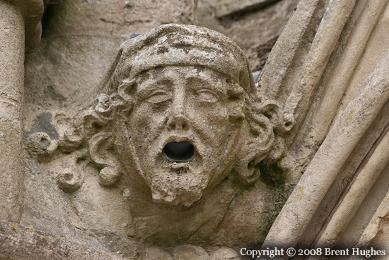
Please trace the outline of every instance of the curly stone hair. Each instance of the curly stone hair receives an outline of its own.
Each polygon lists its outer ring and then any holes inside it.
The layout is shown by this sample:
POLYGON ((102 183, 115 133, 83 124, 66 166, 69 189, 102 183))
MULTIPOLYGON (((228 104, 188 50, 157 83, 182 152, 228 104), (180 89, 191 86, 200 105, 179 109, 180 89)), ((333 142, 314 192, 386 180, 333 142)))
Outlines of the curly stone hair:
POLYGON ((260 177, 268 184, 276 184, 279 179, 279 175, 285 172, 279 163, 285 153, 285 144, 282 136, 288 130, 285 126, 285 121, 277 102, 268 99, 260 94, 253 81, 248 62, 241 49, 228 38, 221 34, 208 29, 195 26, 170 24, 161 26, 146 34, 138 36, 125 42, 121 47, 109 71, 100 88, 101 93, 87 110, 83 113, 81 125, 82 138, 89 147, 91 158, 100 168, 100 183, 104 185, 110 185, 116 182, 120 174, 120 170, 116 165, 114 157, 105 155, 103 160, 98 156, 94 156, 97 149, 111 149, 111 142, 114 120, 121 116, 130 114, 134 103, 134 92, 137 76, 148 70, 159 66, 180 65, 188 66, 189 65, 206 67, 223 74, 229 78, 231 83, 227 93, 231 99, 240 100, 230 111, 230 122, 246 122, 248 135, 235 168, 244 183, 252 183, 260 177), (105 143, 103 147, 100 143, 105 143))

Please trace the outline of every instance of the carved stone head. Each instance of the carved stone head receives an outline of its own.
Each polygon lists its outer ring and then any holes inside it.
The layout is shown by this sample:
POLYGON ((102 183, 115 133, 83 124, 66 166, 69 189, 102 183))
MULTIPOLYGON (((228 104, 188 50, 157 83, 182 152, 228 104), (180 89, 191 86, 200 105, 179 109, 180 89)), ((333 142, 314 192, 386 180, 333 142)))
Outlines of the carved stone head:
POLYGON ((100 175, 103 184, 113 183, 120 172, 133 176, 141 177, 151 191, 152 199, 157 202, 188 207, 211 191, 229 175, 238 174, 244 182, 249 183, 255 180, 259 174, 259 163, 266 159, 273 160, 281 155, 279 151, 280 143, 275 134, 279 124, 277 104, 261 98, 253 82, 248 63, 241 49, 233 42, 221 34, 208 29, 194 26, 169 24, 161 26, 149 33, 135 37, 124 43, 100 91, 105 94, 100 95, 86 118, 94 118, 86 129, 93 132, 89 144, 92 160, 103 166, 100 175), (274 146, 279 147, 271 152, 274 146))

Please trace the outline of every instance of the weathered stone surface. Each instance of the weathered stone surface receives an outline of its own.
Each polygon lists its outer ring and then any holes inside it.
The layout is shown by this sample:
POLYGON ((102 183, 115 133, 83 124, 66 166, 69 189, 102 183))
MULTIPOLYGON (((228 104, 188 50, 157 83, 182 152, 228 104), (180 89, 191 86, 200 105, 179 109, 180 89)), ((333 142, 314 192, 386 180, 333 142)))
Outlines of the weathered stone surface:
POLYGON ((134 258, 125 258, 92 246, 91 244, 87 245, 78 244, 77 242, 70 241, 59 236, 54 236, 37 231, 32 227, 27 227, 14 223, 0 223, 0 259, 37 259, 37 258, 46 260, 53 259, 99 259, 103 260, 110 259, 120 260, 121 259, 136 259, 134 258))
POLYGON ((22 208, 22 190, 23 174, 21 152, 22 154, 22 115, 21 115, 23 95, 24 73, 24 27, 23 18, 19 9, 8 2, 0 1, 0 152, 0 163, 1 167, 0 176, 0 221, 19 221, 22 208))
MULTIPOLYGON (((157 28, 146 34, 132 38, 122 44, 115 61, 105 79, 94 102, 82 112, 74 124, 59 126, 58 152, 47 159, 55 164, 46 167, 65 174, 57 176, 58 187, 67 192, 78 192, 84 196, 93 191, 84 189, 93 178, 78 177, 67 170, 69 164, 77 172, 84 172, 85 163, 77 163, 83 160, 92 162, 101 186, 127 186, 129 191, 125 202, 130 204, 132 236, 153 244, 163 246, 178 243, 218 244, 222 238, 230 246, 242 243, 234 236, 239 229, 232 229, 233 233, 210 240, 211 236, 229 229, 229 225, 246 226, 245 241, 261 239, 262 234, 248 230, 260 225, 262 210, 256 210, 250 222, 232 221, 221 223, 231 213, 229 205, 235 203, 234 196, 256 182, 261 176, 260 168, 266 171, 270 167, 278 168, 277 162, 284 156, 282 135, 285 131, 277 103, 260 96, 255 87, 247 61, 241 49, 233 42, 222 34, 196 26, 168 24, 157 28), (62 127, 78 134, 78 138, 67 134, 62 127), (66 162, 66 168, 61 168, 61 162, 66 162), (84 184, 74 181, 86 179, 84 184)), ((263 203, 263 199, 255 201, 256 192, 248 192, 241 198, 240 207, 252 208, 254 203, 263 203)))
MULTIPOLYGON (((248 58, 253 71, 262 70, 271 49, 294 10, 299 0, 271 1, 273 3, 261 9, 257 9, 250 11, 238 13, 233 15, 221 18, 217 18, 216 13, 219 10, 216 6, 216 0, 198 0, 197 7, 194 11, 196 20, 196 24, 221 32, 230 37, 243 49, 248 58)), ((240 5, 241 1, 229 1, 240 5)))
POLYGON ((25 38, 30 42, 35 41, 29 38, 40 39, 40 34, 36 32, 36 28, 39 28, 40 21, 43 10, 42 1, 0 1, 0 111, 0 149, 2 153, 0 156, 0 164, 2 168, 0 175, 0 221, 19 221, 22 209, 23 179, 22 152, 22 114, 24 87, 24 62, 25 38))
POLYGON ((26 48, 28 49, 36 47, 39 43, 41 38, 42 31, 42 27, 41 20, 43 15, 44 9, 44 0, 10 0, 10 2, 18 8, 21 12, 23 16, 24 20, 25 28, 26 48))
POLYGON ((283 23, 297 1, 280 1, 259 11, 241 11, 217 20, 215 11, 208 0, 192 1, 94 1, 53 1, 47 10, 42 43, 27 55, 24 106, 22 111, 23 70, 22 30, 8 30, 14 21, 24 24, 22 12, 13 5, 0 5, 0 11, 8 16, 0 16, 0 41, 7 49, 0 54, 11 65, 1 67, 0 81, 5 87, 0 94, 9 97, 4 104, 5 129, 17 135, 16 139, 5 138, 1 164, 8 171, 0 177, 0 220, 0 258, 87 259, 239 259, 239 248, 281 245, 322 246, 384 246, 387 240, 388 190, 388 77, 388 4, 386 0, 354 1, 302 0, 275 46, 263 71, 263 61, 252 55, 258 51, 263 58, 271 48, 283 23), (192 23, 208 14, 208 18, 198 22, 228 34, 232 39, 209 29, 181 24, 192 23), (21 186, 22 169, 20 159, 25 161, 24 190, 21 186), (24 125, 24 152, 21 148, 21 119, 24 125), (253 81, 250 62, 259 70, 254 75, 259 82, 253 81), (10 128, 15 121, 19 128, 10 128))
MULTIPOLYGON (((58 141, 58 136, 51 132, 51 125, 56 124, 67 132, 75 114, 95 97, 99 83, 108 69, 121 43, 135 32, 143 33, 162 23, 173 22, 191 22, 192 1, 128 1, 73 1, 51 1, 47 8, 42 44, 28 53, 26 63, 26 87, 29 91, 25 98, 25 131, 28 135, 36 132, 49 131, 53 141, 58 141), (50 120, 41 120, 44 111, 52 111, 50 120)), ((62 233, 62 230, 87 229, 109 240, 112 233, 117 234, 111 243, 113 248, 122 253, 129 252, 120 241, 124 237, 131 235, 130 216, 126 183, 121 183, 114 187, 101 190, 94 168, 81 152, 74 157, 74 154, 60 160, 56 160, 43 167, 39 166, 32 160, 27 160, 26 195, 24 216, 22 222, 28 225, 32 225, 48 233, 62 233), (70 180, 63 178, 64 168, 70 171, 70 180), (68 185, 74 193, 67 197, 61 189, 69 190, 68 185), (72 181, 82 179, 82 183, 72 181)), ((67 153, 72 152, 78 145, 77 135, 73 135, 67 141, 67 153)), ((102 183, 109 184, 112 180, 108 169, 103 171, 102 183)), ((64 135, 63 131, 57 135, 64 135)))
POLYGON ((160 248, 156 247, 148 247, 150 248, 146 248, 142 254, 141 257, 142 260, 173 260, 173 258, 171 254, 164 250, 160 248))
POLYGON ((233 14, 233 13, 242 12, 253 9, 263 7, 276 1, 278 0, 244 0, 240 1, 226 0, 216 0, 215 3, 216 15, 217 17, 221 17, 233 14))
MULTIPOLYGON (((187 4, 161 3, 154 7, 151 3, 129 3, 129 7, 121 2, 97 3, 78 1, 64 1, 55 3, 49 7, 50 14, 44 35, 42 47, 29 54, 27 68, 27 87, 32 90, 25 100, 29 109, 26 113, 26 131, 30 132, 30 126, 33 126, 41 111, 53 110, 58 112, 53 117, 52 124, 63 124, 64 130, 71 122, 72 114, 85 106, 91 96, 96 96, 96 87, 107 69, 117 47, 126 37, 134 32, 144 32, 162 22, 184 22, 191 21, 191 15, 190 0, 187 4), (61 110, 67 110, 67 116, 63 116, 61 110), (169 14, 166 21, 162 21, 165 14, 169 14), (145 17, 151 17, 149 22, 143 21, 145 17), (113 11, 108 13, 103 10, 113 11)), ((28 176, 27 185, 28 200, 27 205, 36 205, 49 199, 54 200, 56 204, 48 203, 50 210, 44 208, 33 209, 27 206, 24 221, 46 228, 39 223, 43 215, 58 226, 67 226, 69 221, 63 219, 61 211, 55 210, 55 204, 61 205, 70 203, 75 206, 81 219, 76 215, 70 218, 70 226, 80 226, 96 229, 107 229, 122 233, 131 232, 132 228, 128 223, 129 213, 125 213, 129 203, 122 195, 122 191, 126 189, 125 177, 113 188, 115 196, 110 196, 108 191, 103 195, 95 196, 96 181, 93 170, 85 170, 83 164, 77 166, 82 174, 83 183, 77 193, 76 197, 69 201, 61 199, 61 191, 49 191, 53 196, 46 196, 49 185, 56 185, 56 175, 62 171, 60 160, 46 166, 41 170, 35 170, 41 173, 32 177, 28 176), (106 219, 89 219, 89 216, 102 214, 102 211, 111 216, 106 219), (113 200, 120 210, 111 211, 106 208, 113 200), (39 183, 46 183, 38 189, 29 189, 39 183), (93 197, 89 207, 82 206, 93 197), (51 210, 55 213, 49 214, 51 210)), ((282 196, 272 196, 271 188, 264 186, 263 191, 249 192, 245 198, 226 216, 226 221, 222 231, 214 235, 216 240, 226 241, 230 245, 236 242, 236 237, 243 237, 243 240, 250 241, 254 235, 256 240, 263 236, 270 223, 259 228, 264 231, 258 232, 251 228, 259 220, 259 216, 265 211, 264 202, 256 199, 260 194, 265 193, 266 203, 272 204, 272 199, 281 200, 282 196), (240 235, 238 229, 230 229, 227 224, 230 219, 240 219, 242 214, 247 216, 249 220, 239 221, 239 225, 247 231, 240 235), (247 215, 242 212, 251 208, 252 203, 259 205, 247 215)), ((209 215, 218 215, 215 223, 223 218, 223 213, 218 209, 210 209, 214 212, 209 215)), ((225 198, 220 203, 227 206, 231 198, 232 191, 228 191, 225 198)), ((98 182, 106 171, 112 172, 112 167, 100 172, 98 182)), ((137 203, 132 206, 135 213, 140 208, 137 203)), ((196 226, 185 225, 189 233, 196 226)), ((167 227, 173 220, 165 225, 158 225, 160 229, 167 227)), ((211 232, 211 226, 204 229, 206 233, 211 232)), ((276 214, 277 210, 273 209, 269 215, 276 214)), ((219 201, 216 196, 213 201, 219 201)), ((129 194, 127 198, 131 197, 131 190, 129 194)), ((31 162, 31 168, 35 167, 31 162)))
POLYGON ((239 253, 230 248, 227 248, 224 247, 217 249, 213 252, 210 255, 210 260, 237 260, 241 259, 239 253))
POLYGON ((173 251, 173 255, 175 260, 188 260, 192 259, 195 260, 199 260, 208 259, 209 257, 206 251, 202 248, 197 246, 189 245, 182 245, 182 246, 175 247, 173 251))
MULTIPOLYGON (((385 203, 385 195, 389 186, 387 163, 389 153, 382 147, 386 147, 386 129, 388 122, 388 54, 389 38, 381 31, 387 26, 389 9, 387 1, 365 2, 352 1, 342 2, 330 2, 323 13, 323 1, 301 1, 295 14, 276 44, 265 68, 260 84, 263 91, 285 103, 287 119, 295 122, 287 143, 290 152, 283 163, 291 165, 292 178, 299 182, 270 230, 263 247, 276 244, 300 245, 309 247, 326 246, 335 246, 344 247, 357 246, 365 231, 369 233, 368 223, 375 223, 374 212, 385 203), (303 38, 310 29, 316 31, 309 37, 303 38), (284 53, 286 49, 290 50, 281 59, 279 54, 284 53), (320 23, 311 23, 318 16, 320 23)), ((381 210, 381 216, 386 215, 381 210)))

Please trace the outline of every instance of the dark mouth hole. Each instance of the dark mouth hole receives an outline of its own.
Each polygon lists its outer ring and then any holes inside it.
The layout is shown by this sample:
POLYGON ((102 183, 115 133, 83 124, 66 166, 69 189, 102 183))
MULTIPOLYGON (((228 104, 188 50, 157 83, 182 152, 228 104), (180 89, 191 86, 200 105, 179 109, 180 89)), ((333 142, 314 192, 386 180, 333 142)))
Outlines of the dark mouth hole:
POLYGON ((194 146, 189 142, 171 142, 167 144, 166 144, 164 148, 163 149, 164 154, 166 155, 169 160, 177 162, 183 162, 188 161, 192 159, 194 155, 194 146))

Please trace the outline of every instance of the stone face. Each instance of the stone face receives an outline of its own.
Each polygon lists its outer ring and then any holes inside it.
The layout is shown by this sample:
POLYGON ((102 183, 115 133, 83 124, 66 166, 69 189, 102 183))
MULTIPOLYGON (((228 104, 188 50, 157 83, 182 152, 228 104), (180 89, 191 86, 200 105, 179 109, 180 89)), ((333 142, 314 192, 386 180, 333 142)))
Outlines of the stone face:
MULTIPOLYGON (((165 25, 139 38, 134 38, 122 45, 117 61, 104 87, 109 97, 102 99, 93 107, 97 114, 104 117, 108 126, 113 126, 117 129, 112 134, 113 144, 126 175, 133 175, 134 170, 144 180, 151 190, 153 201, 172 205, 189 207, 216 186, 235 169, 246 182, 253 182, 257 178, 255 168, 249 169, 247 165, 260 163, 271 150, 275 139, 272 128, 279 122, 273 122, 265 115, 270 108, 277 114, 277 104, 270 101, 254 104, 260 98, 255 90, 247 63, 240 49, 226 38, 212 31, 192 26, 165 25), (122 123, 123 111, 130 111, 122 123), (254 142, 264 145, 255 147, 250 144, 254 142), (171 149, 181 149, 176 155, 171 149), (252 111, 258 111, 255 116, 252 111)), ((100 145, 98 141, 91 143, 92 147, 100 145)), ((97 155, 96 160, 105 161, 97 155)), ((274 120, 282 120, 275 115, 274 120)), ((103 131, 113 131, 107 128, 103 131)))

